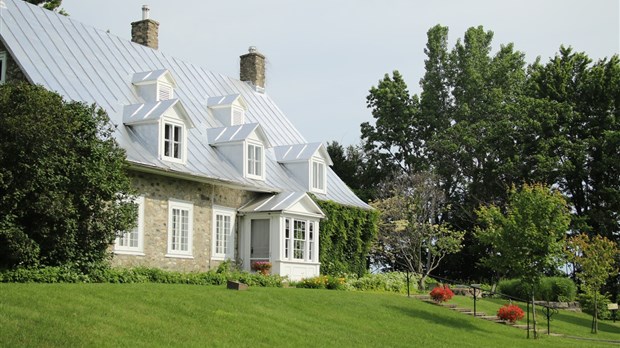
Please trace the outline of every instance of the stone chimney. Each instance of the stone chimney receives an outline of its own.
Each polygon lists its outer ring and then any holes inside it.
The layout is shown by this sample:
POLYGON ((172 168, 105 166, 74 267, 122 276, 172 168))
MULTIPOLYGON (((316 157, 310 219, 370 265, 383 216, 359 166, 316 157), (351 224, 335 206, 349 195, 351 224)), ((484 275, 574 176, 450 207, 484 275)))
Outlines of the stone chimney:
POLYGON ((249 53, 240 56, 240 81, 249 82, 259 89, 264 89, 265 85, 265 56, 259 53, 255 46, 249 46, 249 53))
POLYGON ((143 5, 142 10, 142 20, 131 23, 132 29, 131 33, 132 35, 132 41, 139 44, 156 49, 158 49, 158 31, 159 23, 149 18, 149 9, 148 5, 143 5))

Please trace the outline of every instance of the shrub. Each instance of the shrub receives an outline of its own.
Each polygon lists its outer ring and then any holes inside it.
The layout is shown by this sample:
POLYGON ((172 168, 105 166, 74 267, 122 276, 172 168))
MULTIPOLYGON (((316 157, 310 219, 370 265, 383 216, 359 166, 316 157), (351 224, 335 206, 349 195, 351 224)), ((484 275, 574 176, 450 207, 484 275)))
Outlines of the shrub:
MULTIPOLYGON (((361 277, 350 276, 346 278, 346 288, 351 290, 370 291, 381 291, 405 293, 407 289, 406 274, 402 272, 388 272, 390 273, 368 274, 361 277)), ((417 290, 417 286, 419 278, 418 274, 410 274, 410 289, 413 291, 417 290)))
POLYGON ((270 274, 269 273, 272 267, 271 263, 267 261, 256 261, 251 263, 251 269, 264 275, 270 274))
MULTIPOLYGON (((607 306, 611 301, 608 295, 597 294, 596 299, 597 305, 598 319, 606 320, 611 319, 611 312, 607 306)), ((582 311, 591 315, 594 315, 594 293, 589 292, 579 294, 579 301, 582 311)))
POLYGON ((507 304, 499 308, 497 314, 498 318, 508 321, 512 323, 516 322, 524 317, 524 312, 519 306, 512 304, 507 304))
POLYGON ((295 285, 299 288, 324 289, 341 290, 345 290, 345 277, 336 277, 329 275, 323 275, 315 277, 303 279, 295 285))
POLYGON ((448 301, 449 300, 454 296, 454 294, 450 288, 446 285, 442 286, 438 286, 433 289, 430 293, 431 298, 435 301, 439 303, 448 301))
MULTIPOLYGON (((535 294, 536 300, 566 302, 575 300, 577 289, 575 284, 571 279, 564 277, 545 277, 542 278, 535 294)), ((507 280, 501 280, 498 284, 498 292, 507 295, 521 299, 528 299, 531 297, 526 284, 522 283, 520 279, 509 279, 507 280)))

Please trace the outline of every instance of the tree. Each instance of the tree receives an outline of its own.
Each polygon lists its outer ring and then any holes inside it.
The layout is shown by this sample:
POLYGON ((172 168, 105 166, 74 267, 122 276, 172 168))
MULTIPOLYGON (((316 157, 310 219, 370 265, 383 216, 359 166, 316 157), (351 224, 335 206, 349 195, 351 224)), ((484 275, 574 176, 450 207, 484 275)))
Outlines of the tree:
POLYGON ((419 282, 420 289, 424 289, 426 279, 433 270, 437 268, 443 258, 448 254, 459 252, 464 233, 453 230, 446 225, 437 223, 438 218, 446 208, 443 193, 436 187, 436 177, 426 172, 401 175, 387 184, 385 190, 386 197, 375 201, 371 204, 380 211, 380 219, 378 240, 373 250, 374 259, 380 263, 395 266, 417 273, 422 276, 419 282))
MULTIPOLYGON (((489 246, 489 254, 483 258, 484 264, 502 275, 521 278, 524 283, 528 285, 533 303, 535 290, 539 283, 540 279, 547 271, 556 269, 562 264, 565 236, 569 228, 570 220, 570 214, 565 200, 559 192, 550 190, 540 184, 532 185, 525 184, 519 191, 514 187, 510 190, 507 207, 505 211, 494 205, 480 207, 477 212, 482 227, 476 228, 476 236, 485 244, 489 246)), ((536 336, 536 327, 535 310, 533 310, 534 316, 534 332, 536 336)))
POLYGON ((60 8, 62 1, 63 0, 23 0, 25 1, 32 4, 39 6, 41 6, 46 9, 57 12, 63 15, 69 15, 64 11, 65 10, 60 8))
POLYGON ((588 235, 582 233, 569 239, 566 250, 566 254, 569 260, 575 264, 579 268, 576 274, 581 283, 581 289, 586 293, 594 295, 594 309, 592 325, 592 332, 597 334, 598 328, 598 314, 597 301, 596 297, 611 274, 617 274, 618 270, 615 266, 615 260, 620 254, 617 245, 612 241, 604 237, 597 235, 590 239, 588 235))
POLYGON ((114 241, 117 231, 129 230, 135 222, 135 205, 130 202, 131 185, 126 173, 125 152, 118 146, 113 137, 114 128, 103 110, 77 102, 65 102, 60 96, 41 87, 25 84, 5 84, 0 86, 0 268, 45 265, 75 265, 84 270, 89 266, 106 260, 110 244, 114 241))

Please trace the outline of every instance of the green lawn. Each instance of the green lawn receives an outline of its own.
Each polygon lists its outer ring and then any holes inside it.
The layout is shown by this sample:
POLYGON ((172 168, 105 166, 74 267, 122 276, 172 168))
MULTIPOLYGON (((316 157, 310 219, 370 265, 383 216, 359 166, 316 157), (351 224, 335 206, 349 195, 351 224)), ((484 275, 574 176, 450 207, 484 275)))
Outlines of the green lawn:
POLYGON ((219 287, 155 284, 0 284, 0 347, 38 346, 52 347, 95 346, 258 346, 331 346, 352 347, 369 346, 408 347, 426 345, 437 347, 495 347, 500 346, 521 347, 581 347, 610 346, 604 344, 546 336, 536 341, 525 339, 525 331, 484 321, 401 295, 304 289, 256 288, 239 292, 219 287))
MULTIPOLYGON (((620 341, 620 322, 613 323, 610 321, 599 321, 598 334, 591 334, 591 324, 592 316, 584 313, 578 313, 562 310, 551 317, 550 326, 550 331, 554 333, 587 338, 615 340, 620 341)), ((507 300, 491 298, 483 298, 477 300, 476 307, 477 311, 483 312, 489 315, 495 315, 500 307, 508 302, 507 300)), ((456 296, 449 302, 465 307, 473 309, 473 298, 460 296, 456 296)), ((542 307, 537 306, 537 316, 538 328, 546 333, 547 327, 547 323, 546 316, 541 311, 542 307)), ((515 303, 525 311, 527 307, 524 303, 515 303)), ((521 324, 526 324, 526 317, 518 323, 521 324)), ((529 324, 532 325, 532 320, 529 324)))

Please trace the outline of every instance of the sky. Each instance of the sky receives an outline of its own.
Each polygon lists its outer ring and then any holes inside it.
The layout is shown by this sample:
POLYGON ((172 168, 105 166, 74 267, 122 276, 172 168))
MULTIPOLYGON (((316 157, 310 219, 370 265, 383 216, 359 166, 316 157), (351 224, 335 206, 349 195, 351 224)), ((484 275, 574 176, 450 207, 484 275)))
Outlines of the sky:
POLYGON ((168 54, 221 74, 239 78, 239 56, 246 53, 249 46, 255 46, 267 58, 266 91, 309 142, 336 141, 345 145, 360 144, 360 123, 373 121, 371 112, 366 106, 367 91, 388 73, 397 70, 403 75, 411 93, 420 94, 419 81, 424 73, 426 31, 438 23, 449 28, 449 48, 470 28, 481 25, 494 33, 493 46, 494 52, 503 44, 514 43, 515 49, 524 52, 528 64, 540 56, 544 63, 558 52, 560 45, 570 46, 596 60, 620 53, 620 0, 531 0, 509 1, 485 0, 441 0, 437 1, 397 0, 181 0, 108 0, 103 2, 90 0, 62 0, 62 6, 71 18, 127 39, 131 38, 131 22, 141 19, 143 4, 150 5, 150 18, 159 22, 159 49, 168 54))

